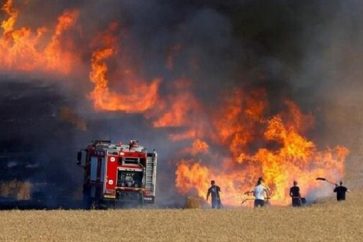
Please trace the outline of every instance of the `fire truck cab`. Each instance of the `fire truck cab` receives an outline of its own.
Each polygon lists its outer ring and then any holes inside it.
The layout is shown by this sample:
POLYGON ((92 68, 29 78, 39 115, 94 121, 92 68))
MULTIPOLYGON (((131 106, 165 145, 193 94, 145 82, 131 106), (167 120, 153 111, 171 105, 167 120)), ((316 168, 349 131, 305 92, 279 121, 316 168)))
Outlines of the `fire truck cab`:
POLYGON ((157 154, 155 150, 149 152, 135 140, 130 140, 129 144, 112 144, 110 140, 96 140, 85 148, 78 152, 77 161, 79 166, 83 167, 84 171, 83 196, 83 200, 85 208, 98 208, 102 207, 115 206, 119 204, 137 204, 142 205, 145 203, 154 203, 155 199, 156 181, 157 154))

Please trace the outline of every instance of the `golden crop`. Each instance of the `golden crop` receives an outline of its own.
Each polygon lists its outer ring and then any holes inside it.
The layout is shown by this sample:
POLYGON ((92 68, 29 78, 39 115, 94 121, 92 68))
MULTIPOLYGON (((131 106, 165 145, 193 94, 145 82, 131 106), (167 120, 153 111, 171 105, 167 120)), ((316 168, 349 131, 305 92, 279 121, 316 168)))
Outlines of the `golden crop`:
POLYGON ((360 241, 363 237, 363 205, 360 200, 362 194, 350 192, 347 201, 338 203, 333 198, 301 208, 281 207, 271 207, 259 209, 243 208, 214 210, 210 209, 141 209, 84 211, 80 210, 53 210, 27 211, 13 210, 0 212, 0 241, 360 241))

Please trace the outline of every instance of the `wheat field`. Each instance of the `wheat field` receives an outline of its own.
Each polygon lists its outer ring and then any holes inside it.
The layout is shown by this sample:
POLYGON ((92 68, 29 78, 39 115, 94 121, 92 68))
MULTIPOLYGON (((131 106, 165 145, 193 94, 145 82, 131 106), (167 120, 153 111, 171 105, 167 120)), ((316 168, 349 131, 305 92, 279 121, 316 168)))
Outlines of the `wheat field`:
POLYGON ((333 198, 301 208, 281 207, 272 207, 255 209, 249 208, 241 208, 214 210, 210 209, 138 209, 116 210, 95 210, 91 211, 75 210, 30 210, 26 211, 18 210, 0 211, 0 241, 362 241, 363 235, 363 206, 360 200, 362 193, 352 192, 348 194, 348 201, 336 203, 333 198))

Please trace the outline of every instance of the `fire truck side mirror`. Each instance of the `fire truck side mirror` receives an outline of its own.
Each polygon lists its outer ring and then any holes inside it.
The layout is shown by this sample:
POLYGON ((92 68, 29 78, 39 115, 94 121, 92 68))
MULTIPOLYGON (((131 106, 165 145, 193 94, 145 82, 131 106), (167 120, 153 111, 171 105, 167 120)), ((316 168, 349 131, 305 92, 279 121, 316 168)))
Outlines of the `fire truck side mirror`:
POLYGON ((81 166, 85 166, 86 160, 86 150, 82 150, 78 152, 77 155, 77 165, 81 166))
POLYGON ((77 162, 78 160, 77 165, 79 165, 81 164, 82 155, 82 153, 80 150, 77 154, 77 162))

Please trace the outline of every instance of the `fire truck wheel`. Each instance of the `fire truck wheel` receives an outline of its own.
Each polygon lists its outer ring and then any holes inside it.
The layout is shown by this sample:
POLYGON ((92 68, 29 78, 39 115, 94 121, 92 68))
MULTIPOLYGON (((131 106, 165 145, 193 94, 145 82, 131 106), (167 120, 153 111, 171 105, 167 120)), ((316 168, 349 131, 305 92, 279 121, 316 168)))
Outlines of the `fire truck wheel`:
POLYGON ((86 209, 92 209, 92 205, 93 203, 91 198, 87 196, 84 196, 83 199, 83 208, 86 209))

